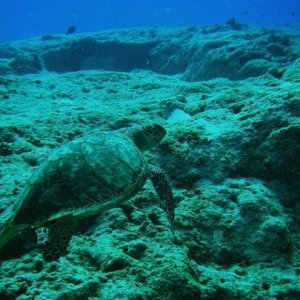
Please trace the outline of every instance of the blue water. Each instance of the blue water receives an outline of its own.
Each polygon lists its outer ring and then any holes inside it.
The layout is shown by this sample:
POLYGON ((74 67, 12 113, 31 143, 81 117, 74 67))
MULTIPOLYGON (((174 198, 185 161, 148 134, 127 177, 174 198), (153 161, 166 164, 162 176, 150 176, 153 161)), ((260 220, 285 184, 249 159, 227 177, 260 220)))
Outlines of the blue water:
POLYGON ((234 16, 239 22, 260 26, 277 27, 300 23, 300 0, 0 0, 0 41, 23 39, 39 35, 64 33, 70 25, 75 25, 78 32, 92 32, 106 29, 130 27, 175 26, 197 24, 204 25, 225 22, 234 16))

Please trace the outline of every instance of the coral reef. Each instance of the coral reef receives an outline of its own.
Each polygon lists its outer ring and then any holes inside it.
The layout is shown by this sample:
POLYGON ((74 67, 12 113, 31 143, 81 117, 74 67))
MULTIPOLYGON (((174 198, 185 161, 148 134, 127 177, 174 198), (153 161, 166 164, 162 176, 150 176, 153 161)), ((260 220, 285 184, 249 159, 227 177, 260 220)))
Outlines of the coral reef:
POLYGON ((162 144, 144 155, 150 163, 157 162, 169 175, 177 205, 175 219, 177 242, 173 241, 167 219, 149 181, 139 194, 125 204, 81 224, 80 231, 71 240, 67 254, 54 262, 46 262, 36 247, 35 234, 29 230, 15 239, 1 255, 0 268, 0 299, 34 300, 51 299, 142 299, 265 300, 300 299, 300 206, 299 202, 300 156, 300 108, 299 65, 300 47, 296 33, 291 29, 273 30, 243 26, 237 29, 232 22, 224 25, 168 29, 139 29, 110 31, 91 34, 40 37, 30 40, 0 45, 0 113, 0 219, 16 199, 32 173, 53 149, 77 137, 103 130, 116 130, 151 121, 161 123, 168 132, 162 144))

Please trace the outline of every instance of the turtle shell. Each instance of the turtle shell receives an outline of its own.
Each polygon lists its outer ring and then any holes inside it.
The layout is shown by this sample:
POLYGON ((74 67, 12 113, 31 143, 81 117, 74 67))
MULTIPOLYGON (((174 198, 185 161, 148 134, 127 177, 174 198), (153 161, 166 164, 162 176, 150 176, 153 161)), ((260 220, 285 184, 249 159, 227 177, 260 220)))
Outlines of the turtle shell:
POLYGON ((50 220, 54 220, 69 216, 81 218, 98 214, 110 208, 118 206, 138 192, 144 184, 148 175, 148 169, 147 164, 141 152, 135 145, 131 139, 119 133, 102 133, 98 135, 87 136, 75 140, 54 151, 38 169, 29 180, 14 207, 14 224, 23 223, 40 225, 50 220))

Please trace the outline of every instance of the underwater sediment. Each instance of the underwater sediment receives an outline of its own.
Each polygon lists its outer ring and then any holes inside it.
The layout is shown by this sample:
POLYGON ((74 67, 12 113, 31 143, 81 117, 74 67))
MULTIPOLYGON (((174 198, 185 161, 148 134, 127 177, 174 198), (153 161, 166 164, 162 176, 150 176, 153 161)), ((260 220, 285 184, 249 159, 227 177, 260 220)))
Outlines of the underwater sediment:
POLYGON ((101 131, 121 130, 135 125, 156 122, 167 128, 167 134, 161 144, 145 154, 147 160, 158 165, 168 174, 176 201, 175 226, 178 242, 174 244, 166 216, 149 181, 141 191, 123 206, 109 210, 95 219, 71 240, 67 254, 52 262, 46 262, 37 248, 35 235, 21 234, 2 255, 0 265, 0 299, 137 299, 210 299, 293 300, 300 299, 300 98, 300 45, 299 26, 279 30, 245 26, 238 29, 225 24, 206 27, 135 29, 66 36, 50 35, 0 45, 0 218, 12 206, 31 175, 53 149, 76 138, 101 131))

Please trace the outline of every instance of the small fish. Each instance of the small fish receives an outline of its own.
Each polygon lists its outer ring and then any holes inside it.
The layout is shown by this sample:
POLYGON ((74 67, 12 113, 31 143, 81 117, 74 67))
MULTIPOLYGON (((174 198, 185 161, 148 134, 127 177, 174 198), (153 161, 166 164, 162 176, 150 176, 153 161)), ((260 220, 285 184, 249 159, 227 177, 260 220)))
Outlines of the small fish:
POLYGON ((65 34, 67 35, 72 34, 76 31, 76 27, 72 25, 73 26, 70 26, 67 30, 65 34))
POLYGON ((295 16, 295 12, 292 12, 291 15, 294 16, 295 16))

